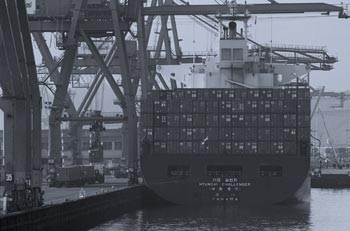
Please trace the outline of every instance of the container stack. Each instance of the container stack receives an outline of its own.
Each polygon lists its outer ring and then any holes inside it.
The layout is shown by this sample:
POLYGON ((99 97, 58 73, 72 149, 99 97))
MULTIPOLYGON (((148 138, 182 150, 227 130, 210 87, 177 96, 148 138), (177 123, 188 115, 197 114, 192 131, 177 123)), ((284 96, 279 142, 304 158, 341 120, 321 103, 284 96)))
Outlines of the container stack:
POLYGON ((206 154, 249 155, 255 154, 262 155, 308 155, 310 139, 310 95, 309 88, 301 88, 291 87, 282 89, 191 89, 150 91, 146 100, 142 102, 141 111, 141 119, 142 137, 151 143, 152 153, 163 154, 191 154, 195 155, 206 154))

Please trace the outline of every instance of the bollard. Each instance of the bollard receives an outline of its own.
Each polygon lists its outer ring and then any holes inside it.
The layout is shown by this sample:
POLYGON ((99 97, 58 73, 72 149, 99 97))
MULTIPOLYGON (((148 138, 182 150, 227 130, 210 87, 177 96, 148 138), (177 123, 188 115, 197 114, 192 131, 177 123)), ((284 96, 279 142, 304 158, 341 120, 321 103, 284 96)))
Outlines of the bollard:
POLYGON ((8 201, 12 201, 12 199, 10 198, 8 198, 8 194, 5 193, 4 197, 0 199, 1 202, 2 200, 3 204, 3 208, 2 210, 3 214, 6 214, 7 212, 7 203, 8 201))
POLYGON ((85 198, 86 194, 83 188, 82 187, 79 193, 79 199, 81 199, 85 198))
POLYGON ((6 214, 7 212, 7 196, 5 193, 5 196, 1 199, 3 202, 3 213, 6 214))

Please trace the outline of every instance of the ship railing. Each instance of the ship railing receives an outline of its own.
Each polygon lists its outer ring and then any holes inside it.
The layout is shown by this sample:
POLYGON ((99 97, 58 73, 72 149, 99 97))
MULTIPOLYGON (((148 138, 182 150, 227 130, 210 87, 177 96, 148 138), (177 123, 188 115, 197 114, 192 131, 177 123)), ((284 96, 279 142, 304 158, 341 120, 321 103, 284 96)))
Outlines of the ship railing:
MULTIPOLYGON (((292 60, 297 60, 301 61, 301 60, 306 61, 321 62, 334 63, 338 60, 337 59, 336 57, 329 57, 327 58, 321 55, 312 55, 312 57, 308 57, 301 55, 297 55, 283 54, 284 57, 289 59, 292 60)), ((273 58, 282 59, 284 59, 277 55, 272 55, 273 58)))
MULTIPOLYGON (((217 52, 215 51, 185 51, 187 52, 182 52, 181 55, 183 57, 198 57, 213 56, 217 56, 217 52)), ((146 50, 150 53, 150 57, 154 57, 156 50, 151 47, 150 47, 146 50)), ((162 50, 161 49, 159 58, 166 58, 166 50, 162 50)), ((176 56, 174 51, 171 52, 171 53, 174 57, 176 56)))
MULTIPOLYGON (((318 52, 323 52, 321 53, 327 52, 326 47, 327 46, 313 46, 301 45, 283 44, 272 44, 272 47, 271 44, 264 44, 262 45, 266 48, 272 48, 272 50, 286 50, 290 51, 290 50, 295 51, 299 51, 318 52)), ((253 45, 253 49, 259 49, 260 47, 256 45, 253 45)))

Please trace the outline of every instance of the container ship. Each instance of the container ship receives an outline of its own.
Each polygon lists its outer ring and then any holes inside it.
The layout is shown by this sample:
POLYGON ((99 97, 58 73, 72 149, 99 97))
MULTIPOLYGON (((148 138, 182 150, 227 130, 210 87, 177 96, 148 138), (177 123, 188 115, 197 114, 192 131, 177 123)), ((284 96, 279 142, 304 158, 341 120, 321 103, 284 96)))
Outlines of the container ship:
POLYGON ((266 52, 248 44, 247 37, 237 32, 236 20, 242 20, 233 16, 220 16, 220 22, 227 21, 226 27, 223 22, 219 44, 219 56, 207 56, 202 64, 192 66, 192 88, 149 91, 146 99, 142 101, 140 122, 142 131, 141 169, 146 185, 158 195, 168 201, 177 204, 190 205, 194 204, 261 205, 299 202, 308 200, 310 191, 310 92, 307 81, 295 77, 307 74, 309 70, 305 65, 297 65, 273 63, 266 52))

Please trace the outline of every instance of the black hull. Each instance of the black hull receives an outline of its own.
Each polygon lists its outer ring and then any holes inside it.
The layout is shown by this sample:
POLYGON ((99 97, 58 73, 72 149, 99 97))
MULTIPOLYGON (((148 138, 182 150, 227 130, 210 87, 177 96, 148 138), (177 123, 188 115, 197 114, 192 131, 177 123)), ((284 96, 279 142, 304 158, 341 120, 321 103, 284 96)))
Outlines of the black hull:
POLYGON ((142 169, 145 181, 148 187, 165 200, 176 204, 187 205, 196 204, 200 205, 207 204, 258 205, 267 205, 283 203, 289 203, 308 202, 310 191, 309 162, 308 157, 286 156, 237 156, 202 156, 180 156, 152 155, 144 155, 141 160, 142 169), (206 170, 207 166, 212 164, 219 165, 227 165, 231 164, 238 165, 243 167, 243 174, 239 177, 207 177, 206 170), (168 164, 186 164, 191 166, 192 171, 190 176, 186 178, 182 177, 172 178, 167 177, 166 173, 168 164), (258 170, 260 165, 277 165, 283 167, 283 175, 278 177, 261 177, 258 170))

